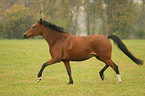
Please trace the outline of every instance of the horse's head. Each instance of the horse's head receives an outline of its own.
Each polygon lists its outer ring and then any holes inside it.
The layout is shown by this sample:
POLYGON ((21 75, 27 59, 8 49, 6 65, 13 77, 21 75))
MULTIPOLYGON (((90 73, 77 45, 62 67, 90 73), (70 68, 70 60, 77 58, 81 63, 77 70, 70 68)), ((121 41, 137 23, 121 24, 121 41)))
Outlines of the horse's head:
POLYGON ((31 26, 29 30, 28 30, 23 34, 24 38, 29 39, 27 38, 31 38, 31 37, 40 35, 42 32, 41 27, 40 29, 42 22, 42 18, 40 18, 40 20, 38 22, 31 26))

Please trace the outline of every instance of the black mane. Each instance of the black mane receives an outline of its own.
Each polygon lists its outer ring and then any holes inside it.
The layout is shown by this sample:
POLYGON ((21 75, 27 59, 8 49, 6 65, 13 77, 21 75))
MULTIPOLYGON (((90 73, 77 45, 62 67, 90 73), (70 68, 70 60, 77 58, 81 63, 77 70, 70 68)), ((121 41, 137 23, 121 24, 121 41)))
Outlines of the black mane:
POLYGON ((54 24, 48 23, 50 22, 42 21, 42 25, 43 25, 47 27, 49 27, 56 31, 63 33, 65 33, 64 28, 62 27, 60 27, 54 24))

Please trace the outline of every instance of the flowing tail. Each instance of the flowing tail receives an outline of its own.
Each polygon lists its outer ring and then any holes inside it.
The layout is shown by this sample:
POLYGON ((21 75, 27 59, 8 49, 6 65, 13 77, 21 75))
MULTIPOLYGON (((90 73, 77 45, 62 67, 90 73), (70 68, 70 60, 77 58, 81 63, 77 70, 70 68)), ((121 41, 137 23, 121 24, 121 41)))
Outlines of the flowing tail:
POLYGON ((112 39, 115 43, 116 45, 117 43, 118 48, 125 54, 133 61, 137 64, 139 65, 143 65, 143 61, 141 60, 140 60, 132 55, 127 48, 123 43, 119 37, 114 35, 110 35, 109 34, 108 39, 112 39))

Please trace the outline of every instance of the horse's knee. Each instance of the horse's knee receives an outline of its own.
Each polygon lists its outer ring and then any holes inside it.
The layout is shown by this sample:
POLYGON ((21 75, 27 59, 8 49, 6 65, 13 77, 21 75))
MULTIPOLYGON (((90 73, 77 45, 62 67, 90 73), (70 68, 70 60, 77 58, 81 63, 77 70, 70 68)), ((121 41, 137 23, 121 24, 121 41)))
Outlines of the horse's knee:
POLYGON ((45 62, 42 66, 42 68, 44 68, 49 64, 46 63, 45 62))

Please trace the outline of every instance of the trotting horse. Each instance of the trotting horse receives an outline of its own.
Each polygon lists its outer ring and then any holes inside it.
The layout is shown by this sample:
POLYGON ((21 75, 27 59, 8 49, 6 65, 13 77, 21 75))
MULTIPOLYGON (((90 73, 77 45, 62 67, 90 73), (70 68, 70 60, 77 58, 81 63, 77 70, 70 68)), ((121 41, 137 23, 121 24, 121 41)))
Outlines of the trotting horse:
POLYGON ((112 67, 116 74, 118 79, 118 82, 121 82, 121 79, 118 67, 115 63, 111 60, 112 46, 109 40, 110 39, 112 39, 117 45, 120 50, 124 53, 133 61, 137 64, 139 65, 143 65, 143 61, 138 59, 132 55, 123 43, 117 36, 113 35, 105 36, 99 35, 81 36, 74 36, 67 32, 65 32, 63 28, 50 23, 45 21, 40 18, 40 20, 38 22, 31 26, 31 27, 28 31, 24 33, 24 38, 28 39, 34 36, 40 35, 43 37, 44 37, 48 44, 50 49, 50 53, 52 57, 50 60, 43 64, 38 74, 37 82, 39 82, 41 79, 42 73, 44 69, 46 66, 54 64, 54 63, 62 61, 64 64, 66 68, 69 78, 69 83, 67 84, 73 84, 73 79, 71 73, 70 61, 82 61, 88 59, 92 57, 95 57, 106 64, 99 73, 102 80, 104 80, 104 76, 103 74, 104 72, 109 66, 112 67))

